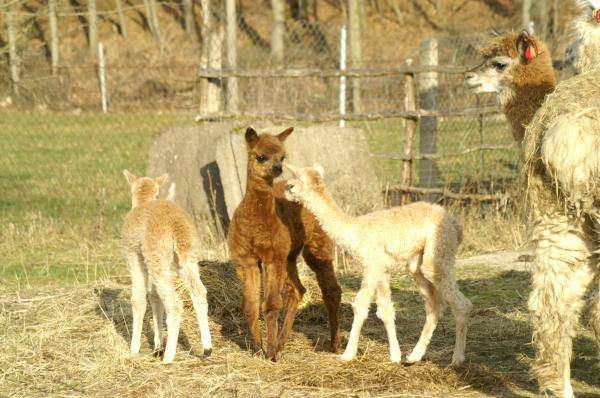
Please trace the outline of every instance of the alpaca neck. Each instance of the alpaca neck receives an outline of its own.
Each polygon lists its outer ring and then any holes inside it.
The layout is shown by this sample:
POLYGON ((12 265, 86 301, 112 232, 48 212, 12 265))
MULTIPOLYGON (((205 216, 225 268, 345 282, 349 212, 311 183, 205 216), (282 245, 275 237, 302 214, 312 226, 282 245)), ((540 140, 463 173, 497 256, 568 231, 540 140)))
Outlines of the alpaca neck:
POLYGON ((526 128, 532 120, 536 112, 542 105, 546 96, 554 90, 556 83, 550 55, 543 46, 544 50, 532 64, 525 66, 518 66, 514 74, 510 87, 504 90, 500 94, 500 102, 503 106, 505 114, 513 130, 513 136, 517 142, 521 143, 524 137, 526 128))
POLYGON ((352 251, 356 249, 356 243, 360 241, 357 237, 357 232, 356 219, 347 214, 338 206, 330 195, 326 192, 319 193, 313 192, 309 192, 306 199, 305 205, 316 217, 326 233, 345 249, 352 251))
POLYGON ((152 201, 153 200, 157 199, 153 197, 150 198, 142 196, 133 196, 132 199, 132 209, 152 201))
POLYGON ((275 200, 273 192, 273 183, 272 179, 266 180, 260 177, 254 175, 250 169, 248 169, 246 188, 246 192, 241 202, 248 203, 253 212, 264 214, 271 214, 275 212, 275 200))

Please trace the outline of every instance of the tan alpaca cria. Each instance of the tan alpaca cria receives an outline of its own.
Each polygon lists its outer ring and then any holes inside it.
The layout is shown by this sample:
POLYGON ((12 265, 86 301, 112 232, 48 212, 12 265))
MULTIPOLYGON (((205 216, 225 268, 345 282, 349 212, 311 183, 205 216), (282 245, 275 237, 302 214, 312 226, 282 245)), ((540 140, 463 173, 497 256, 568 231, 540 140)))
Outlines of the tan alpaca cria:
POLYGON ((154 338, 154 350, 158 352, 162 351, 163 314, 166 310, 167 340, 162 363, 171 363, 174 359, 183 310, 183 304, 175 289, 174 278, 180 276, 191 297, 198 321, 205 355, 210 355, 212 347, 208 321, 208 307, 205 288, 199 276, 198 264, 199 256, 199 238, 192 219, 186 212, 169 200, 157 200, 159 188, 167 178, 166 174, 155 179, 144 177, 137 177, 125 170, 124 174, 131 187, 132 199, 132 208, 125 218, 122 230, 121 248, 129 267, 132 283, 132 293, 131 297, 133 320, 131 350, 133 354, 139 353, 143 320, 146 308, 146 294, 152 306, 154 338))
MULTIPOLYGON (((549 59, 541 58, 544 51, 531 51, 546 47, 527 35, 514 42, 511 51, 520 53, 518 69, 514 60, 506 69, 494 64, 497 59, 488 57, 484 50, 484 63, 487 69, 466 76, 466 84, 478 92, 483 86, 498 93, 500 102, 505 98, 504 92, 513 92, 512 106, 504 108, 508 120, 523 120, 523 126, 513 126, 515 137, 518 141, 524 131, 523 146, 527 184, 527 197, 532 209, 532 239, 536 245, 536 258, 532 267, 532 290, 528 302, 532 326, 532 343, 536 353, 531 369, 538 381, 542 391, 550 391, 565 398, 574 397, 570 379, 570 362, 572 354, 572 339, 575 335, 586 292, 599 273, 597 259, 591 254, 598 249, 600 218, 598 207, 600 200, 600 105, 600 69, 581 64, 582 73, 562 82, 554 88, 551 78, 546 79, 547 94, 542 102, 537 94, 532 98, 526 90, 515 90, 515 80, 524 88, 531 86, 542 87, 540 77, 553 73, 549 59), (529 49, 527 58, 523 49, 529 49), (499 68, 503 71, 489 72, 499 68)), ((583 14, 576 24, 583 31, 599 21, 598 0, 579 2, 583 6, 583 14)), ((600 295, 590 310, 591 324, 600 332, 600 295)), ((586 48, 583 55, 589 59, 600 54, 586 52, 598 44, 589 34, 581 45, 586 48)), ((491 41, 487 48, 497 48, 497 38, 491 41)))
POLYGON ((383 321, 388 337, 391 361, 400 362, 401 354, 395 331, 395 315, 390 288, 390 273, 399 265, 405 265, 407 271, 414 279, 425 302, 426 320, 420 338, 405 362, 419 362, 425 353, 437 324, 448 304, 456 320, 456 338, 452 366, 463 363, 469 314, 473 304, 458 290, 455 278, 454 265, 457 248, 462 239, 462 231, 456 220, 440 206, 422 202, 375 212, 358 217, 352 217, 342 211, 328 193, 324 184, 320 167, 301 169, 288 166, 296 178, 288 182, 286 193, 288 199, 302 203, 316 216, 326 233, 334 239, 338 245, 352 253, 363 265, 363 279, 353 304, 354 318, 347 347, 341 358, 345 360, 352 360, 357 352, 359 335, 374 295, 377 303, 377 316, 383 321))

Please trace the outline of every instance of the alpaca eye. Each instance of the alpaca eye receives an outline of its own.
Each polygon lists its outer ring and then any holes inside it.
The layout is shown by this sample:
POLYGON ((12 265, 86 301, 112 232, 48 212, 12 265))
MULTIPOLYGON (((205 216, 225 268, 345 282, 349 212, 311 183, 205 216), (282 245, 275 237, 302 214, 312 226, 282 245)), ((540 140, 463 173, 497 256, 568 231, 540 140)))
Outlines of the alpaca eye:
POLYGON ((262 163, 266 162, 267 158, 267 157, 263 155, 260 155, 256 157, 256 159, 258 162, 259 163, 263 164, 262 163))
POLYGON ((285 160, 286 156, 284 156, 286 155, 282 156, 281 161, 283 162, 285 160))
POLYGON ((507 64, 502 63, 498 62, 493 62, 492 65, 493 68, 501 72, 507 67, 507 64))

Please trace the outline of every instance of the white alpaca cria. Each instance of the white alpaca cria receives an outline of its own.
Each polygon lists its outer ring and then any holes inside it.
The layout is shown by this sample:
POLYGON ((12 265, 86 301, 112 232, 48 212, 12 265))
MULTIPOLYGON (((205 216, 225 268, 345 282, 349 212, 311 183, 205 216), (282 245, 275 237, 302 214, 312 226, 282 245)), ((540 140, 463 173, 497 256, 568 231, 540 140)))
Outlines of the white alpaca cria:
POLYGON ((124 174, 131 186, 132 200, 132 208, 125 218, 123 226, 121 248, 130 270, 132 285, 132 312, 133 318, 131 352, 136 355, 139 351, 141 343, 142 325, 146 308, 147 294, 152 308, 155 352, 162 351, 163 316, 166 311, 167 340, 162 363, 171 363, 174 359, 179 331, 183 313, 183 304, 175 289, 174 278, 179 275, 190 294, 200 328, 202 343, 205 355, 210 355, 212 348, 208 319, 207 291, 199 277, 198 265, 200 246, 200 241, 191 217, 172 201, 175 194, 175 185, 171 185, 168 200, 157 200, 160 186, 167 178, 167 174, 155 179, 144 177, 137 177, 125 170, 124 174))
POLYGON ((449 303, 456 320, 456 338, 452 364, 457 365, 463 363, 469 313, 473 305, 458 289, 455 278, 454 265, 456 250, 462 239, 462 231, 456 220, 440 206, 422 202, 375 212, 359 217, 352 217, 343 212, 329 195, 322 179, 322 167, 299 169, 288 166, 296 178, 289 181, 286 190, 286 198, 303 204, 314 214, 328 234, 343 248, 351 252, 363 265, 363 280, 353 304, 354 318, 347 347, 341 358, 350 361, 356 356, 361 328, 368 315, 369 307, 375 294, 377 305, 377 316, 383 321, 388 337, 391 361, 399 363, 401 356, 395 328, 395 313, 390 290, 390 273, 396 265, 405 265, 407 272, 414 278, 425 301, 426 321, 418 342, 405 362, 416 362, 422 359, 438 321, 449 303))

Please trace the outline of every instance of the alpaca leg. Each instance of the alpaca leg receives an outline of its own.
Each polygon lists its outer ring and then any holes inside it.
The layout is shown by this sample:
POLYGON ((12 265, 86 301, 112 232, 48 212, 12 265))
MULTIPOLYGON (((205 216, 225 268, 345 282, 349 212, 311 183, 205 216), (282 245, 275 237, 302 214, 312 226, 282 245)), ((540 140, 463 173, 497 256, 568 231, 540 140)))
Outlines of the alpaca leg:
POLYGON ((282 297, 281 293, 285 277, 286 261, 276 260, 269 264, 264 264, 263 269, 264 292, 263 305, 263 313, 265 318, 267 333, 267 357, 273 361, 276 361, 277 351, 279 346, 278 337, 278 319, 282 305, 282 297))
POLYGON ((315 272, 318 284, 322 293, 323 300, 328 313, 330 332, 330 351, 336 353, 339 349, 340 344, 339 329, 339 312, 341 304, 341 288, 337 280, 330 251, 308 245, 303 252, 303 257, 310 268, 315 272))
POLYGON ((260 269, 257 260, 249 258, 242 262, 236 262, 236 270, 238 277, 243 284, 242 293, 242 310, 245 315, 250 334, 251 343, 251 347, 253 354, 262 351, 262 343, 259 325, 259 307, 261 282, 260 275, 260 269))
POLYGON ((352 304, 354 315, 352 326, 348 342, 345 350, 341 357, 342 360, 349 361, 353 359, 356 355, 358 347, 358 342, 362 326, 365 320, 368 316, 369 308, 372 298, 378 283, 377 275, 365 275, 361 284, 361 287, 352 304))
POLYGON ((287 341, 297 313, 298 306, 306 290, 300 280, 297 267, 297 260, 298 252, 293 252, 288 256, 287 265, 287 278, 285 286, 284 300, 283 307, 285 312, 285 316, 281 330, 278 338, 279 344, 278 351, 281 350, 287 341))
POLYGON ((197 262, 188 260, 185 264, 183 270, 183 281, 189 291, 199 326, 202 344, 205 356, 209 356, 212 351, 211 335, 210 333, 208 319, 208 312, 207 291, 200 278, 197 262))
POLYGON ((572 352, 572 338, 575 334, 581 310, 584 304, 584 295, 594 276, 589 260, 589 250, 587 242, 576 232, 577 228, 572 226, 568 220, 555 218, 550 221, 539 225, 534 232, 537 236, 536 258, 532 272, 532 291, 528 301, 533 331, 532 342, 537 354, 531 371, 537 378, 542 391, 549 390, 564 397, 574 397, 570 381, 570 363, 572 352))
POLYGON ((379 281, 377 287, 377 311, 376 315, 381 319, 385 327, 388 339, 390 355, 390 360, 393 362, 400 362, 401 358, 401 353, 396 334, 395 321, 395 312, 393 302, 391 298, 390 283, 390 279, 389 274, 385 273, 379 281))
POLYGON ((143 321, 146 309, 147 301, 146 297, 147 279, 147 272, 141 259, 137 252, 129 252, 127 255, 127 260, 130 272, 132 285, 131 299, 133 320, 131 345, 130 349, 132 354, 136 354, 139 353, 141 344, 141 337, 143 325, 143 321))
POLYGON ((451 365, 457 366, 463 363, 465 358, 464 356, 468 326, 469 316, 472 308, 472 304, 470 300, 466 298, 458 288, 455 281, 454 272, 451 272, 447 279, 439 284, 438 289, 442 299, 448 303, 455 319, 456 327, 455 345, 451 365))
POLYGON ((162 301, 159 296, 155 286, 152 284, 149 294, 149 300, 151 305, 153 317, 154 348, 154 352, 157 354, 161 354, 163 341, 163 329, 164 307, 162 301))
MULTIPOLYGON (((594 331, 597 342, 600 347, 600 290, 599 290, 593 302, 590 312, 590 323, 594 331)), ((598 280, 600 286, 600 277, 598 280)))
MULTIPOLYGON (((170 275, 157 274, 151 276, 154 284, 166 310, 167 340, 163 360, 164 365, 172 362, 175 356, 178 337, 183 311, 183 304, 174 287, 170 275)), ((169 268, 164 267, 156 268, 164 270, 169 268)))
POLYGON ((430 283, 419 271, 413 275, 418 286, 419 291, 423 298, 425 303, 426 317, 425 323, 418 341, 411 353, 407 358, 405 362, 412 363, 420 361, 424 355, 430 342, 432 336, 437 326, 438 321, 443 314, 445 307, 445 303, 439 295, 431 281, 430 283))

